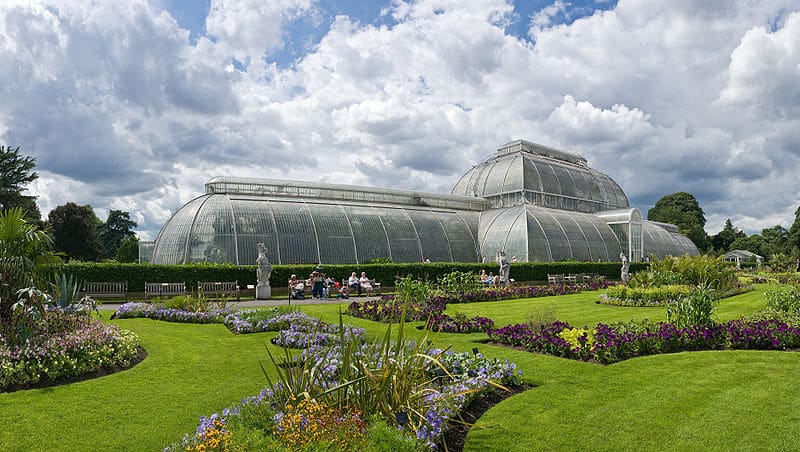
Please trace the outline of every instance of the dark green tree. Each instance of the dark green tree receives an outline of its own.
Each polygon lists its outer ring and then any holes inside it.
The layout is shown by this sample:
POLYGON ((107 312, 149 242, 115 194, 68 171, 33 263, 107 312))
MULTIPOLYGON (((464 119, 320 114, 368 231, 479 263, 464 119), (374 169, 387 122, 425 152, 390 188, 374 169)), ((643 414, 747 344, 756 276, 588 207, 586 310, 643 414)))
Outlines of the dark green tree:
POLYGON ((723 228, 719 233, 710 238, 714 250, 721 253, 727 252, 731 250, 730 245, 738 238, 745 237, 744 232, 734 227, 730 219, 727 219, 723 228))
POLYGON ((787 241, 787 245, 790 255, 796 258, 800 258, 800 208, 799 206, 795 213, 795 219, 792 225, 789 230, 789 235, 787 241))
POLYGON ((133 228, 137 227, 137 223, 130 219, 130 213, 125 211, 117 210, 111 210, 107 219, 99 228, 98 234, 102 247, 102 257, 108 259, 116 257, 118 249, 122 240, 127 237, 134 236, 133 228))
POLYGON ((13 148, 0 145, 0 205, 4 208, 21 207, 25 213, 25 218, 39 225, 41 224, 41 214, 33 196, 27 196, 22 194, 28 184, 38 178, 38 174, 32 170, 35 166, 35 158, 20 155, 20 147, 13 148))
POLYGON ((117 249, 116 256, 116 261, 124 263, 134 263, 138 262, 139 256, 139 239, 134 235, 128 235, 121 240, 117 249))
POLYGON ((647 220, 669 223, 676 225, 682 233, 691 239, 700 250, 708 250, 710 246, 710 241, 704 229, 706 222, 703 211, 696 199, 691 193, 685 192, 678 192, 665 196, 658 200, 653 208, 648 211, 647 220))
POLYGON ((774 255, 780 254, 789 255, 788 244, 789 231, 779 225, 773 226, 775 227, 763 229, 761 234, 762 240, 761 249, 763 253, 762 256, 770 258, 774 255))
POLYGON ((101 247, 97 235, 98 224, 101 224, 90 205, 80 206, 74 203, 67 203, 52 210, 47 217, 54 239, 55 250, 62 251, 71 259, 90 261, 97 261, 101 255, 101 247))
POLYGON ((762 250, 763 238, 760 234, 752 234, 754 235, 737 238, 730 246, 730 250, 745 250, 759 255, 763 257, 766 257, 762 250))

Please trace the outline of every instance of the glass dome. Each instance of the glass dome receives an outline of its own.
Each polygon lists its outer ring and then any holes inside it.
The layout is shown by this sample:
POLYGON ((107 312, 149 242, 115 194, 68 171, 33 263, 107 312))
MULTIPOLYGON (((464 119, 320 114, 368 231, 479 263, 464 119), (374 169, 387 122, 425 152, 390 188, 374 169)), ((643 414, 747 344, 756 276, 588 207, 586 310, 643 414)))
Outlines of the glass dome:
POLYGON ((455 195, 482 197, 490 200, 493 207, 502 207, 527 202, 542 207, 590 213, 629 207, 627 197, 619 185, 607 175, 586 165, 586 160, 577 155, 521 140, 517 140, 504 145, 490 158, 469 170, 456 184, 451 193, 455 195))
POLYGON ((152 259, 154 263, 173 264, 192 262, 228 262, 238 264, 253 264, 258 255, 257 243, 265 243, 268 257, 272 263, 360 263, 376 258, 389 258, 396 262, 445 261, 476 262, 478 257, 477 238, 478 212, 422 207, 356 204, 330 200, 274 199, 259 196, 222 194, 214 193, 196 198, 179 209, 162 229, 157 239, 152 259))
POLYGON ((676 226, 669 224, 649 221, 645 220, 643 224, 644 252, 644 257, 655 257, 660 259, 668 256, 695 255, 699 255, 699 252, 695 244, 687 237, 681 234, 676 226))
POLYGON ((527 204, 498 209, 493 209, 482 213, 478 234, 482 255, 491 260, 498 251, 504 250, 507 256, 514 257, 521 261, 560 261, 567 260, 590 261, 614 261, 619 259, 620 249, 619 241, 610 227, 602 220, 595 215, 544 208, 527 204))

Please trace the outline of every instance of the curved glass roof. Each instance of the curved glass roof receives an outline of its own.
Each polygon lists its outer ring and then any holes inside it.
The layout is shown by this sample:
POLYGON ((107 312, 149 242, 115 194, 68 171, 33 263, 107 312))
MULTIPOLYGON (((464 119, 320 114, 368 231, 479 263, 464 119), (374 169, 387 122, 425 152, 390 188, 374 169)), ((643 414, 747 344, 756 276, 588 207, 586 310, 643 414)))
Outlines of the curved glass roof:
POLYGON ((543 207, 590 213, 629 207, 628 200, 620 186, 607 175, 586 165, 586 160, 575 154, 568 153, 525 141, 519 140, 504 145, 489 159, 471 169, 457 182, 452 191, 452 195, 483 197, 493 201, 493 207, 501 207, 511 193, 523 193, 524 201, 543 207))
POLYGON ((482 254, 491 260, 499 250, 504 250, 508 256, 515 256, 522 261, 560 261, 567 260, 590 261, 616 261, 621 251, 618 239, 610 227, 595 215, 544 208, 526 204, 499 209, 493 209, 482 213, 478 234, 482 254))
POLYGON ((214 193, 196 198, 179 209, 162 229, 157 239, 152 259, 153 263, 174 264, 193 262, 228 262, 238 264, 253 264, 258 255, 257 243, 265 243, 268 257, 272 263, 359 263, 376 258, 390 258, 396 262, 445 261, 475 262, 478 258, 477 238, 478 212, 449 210, 426 207, 357 204, 331 200, 270 199, 261 196, 218 194, 214 193))
POLYGON ((664 223, 658 223, 645 220, 642 224, 643 228, 643 232, 644 248, 643 253, 645 257, 653 256, 660 259, 669 256, 680 256, 686 254, 698 256, 699 252, 695 244, 687 237, 677 232, 678 228, 672 224, 667 224, 671 229, 674 228, 675 233, 663 227, 664 223))

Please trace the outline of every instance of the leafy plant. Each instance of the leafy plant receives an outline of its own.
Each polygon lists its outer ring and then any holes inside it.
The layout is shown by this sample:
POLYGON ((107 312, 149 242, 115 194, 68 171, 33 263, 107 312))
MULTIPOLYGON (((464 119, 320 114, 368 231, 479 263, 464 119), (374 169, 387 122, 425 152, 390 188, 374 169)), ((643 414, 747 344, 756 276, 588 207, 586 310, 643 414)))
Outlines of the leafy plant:
POLYGON ((446 293, 464 293, 476 291, 480 288, 480 284, 477 279, 475 274, 466 272, 454 271, 442 276, 439 281, 439 288, 446 293))
POLYGON ((794 285, 771 285, 765 293, 765 296, 768 308, 777 311, 795 314, 800 314, 800 288, 794 285))
POLYGON ((79 294, 79 280, 73 276, 62 273, 58 273, 52 285, 53 291, 52 303, 56 306, 61 308, 65 308, 77 303, 80 301, 79 294))
POLYGON ((410 276, 406 276, 397 280, 395 287, 395 300, 401 303, 414 302, 423 302, 427 300, 432 296, 434 291, 433 284, 427 281, 416 279, 410 276))
POLYGON ((60 261, 59 257, 52 251, 52 239, 47 233, 36 226, 27 222, 23 210, 19 208, 13 208, 0 211, 0 329, 2 324, 10 321, 12 314, 12 306, 17 300, 17 293, 22 289, 28 287, 45 287, 45 267, 60 261))
POLYGON ((718 303, 718 299, 714 290, 709 288, 700 287, 694 289, 687 295, 681 298, 676 302, 667 306, 667 321, 679 328, 683 328, 693 326, 699 326, 704 327, 714 325, 714 309, 718 303))

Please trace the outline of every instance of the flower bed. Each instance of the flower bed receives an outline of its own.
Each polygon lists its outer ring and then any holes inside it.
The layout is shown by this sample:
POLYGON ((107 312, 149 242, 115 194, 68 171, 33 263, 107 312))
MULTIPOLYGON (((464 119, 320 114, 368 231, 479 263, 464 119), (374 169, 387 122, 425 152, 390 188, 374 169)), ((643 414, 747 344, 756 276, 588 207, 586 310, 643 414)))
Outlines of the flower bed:
POLYGON ((485 332, 494 327, 494 321, 488 318, 479 316, 468 318, 466 316, 457 314, 454 318, 444 314, 429 317, 426 323, 425 328, 433 331, 449 333, 462 333, 485 332))
POLYGON ((564 322, 555 322, 535 329, 526 324, 518 324, 488 331, 491 341, 523 348, 528 351, 575 359, 599 362, 605 364, 622 361, 637 356, 695 350, 710 350, 728 347, 738 349, 767 349, 782 350, 800 348, 800 328, 792 327, 778 320, 749 320, 739 319, 724 324, 707 327, 693 326, 680 329, 668 323, 627 325, 623 324, 614 326, 599 323, 592 329, 577 329, 564 322))
POLYGON ((129 302, 121 305, 111 317, 120 319, 129 318, 149 318, 157 320, 182 323, 198 323, 202 324, 219 323, 223 323, 225 316, 229 314, 231 310, 218 310, 193 312, 179 309, 165 308, 161 306, 148 303, 129 302))
MULTIPOLYGON (((212 445, 230 448, 287 449, 292 450, 322 444, 335 445, 337 450, 371 450, 372 441, 379 441, 384 451, 394 449, 385 443, 387 435, 394 436, 390 445, 402 440, 411 445, 404 450, 421 450, 420 446, 434 448, 450 422, 467 403, 490 391, 497 390, 497 385, 517 386, 521 374, 511 362, 488 358, 478 353, 459 353, 423 348, 424 340, 414 342, 364 343, 363 335, 345 335, 345 341, 329 345, 315 340, 303 352, 287 361, 294 364, 291 370, 280 371, 288 378, 298 378, 290 382, 283 380, 269 386, 256 396, 243 400, 239 405, 202 418, 195 432, 184 436, 181 442, 171 445, 167 450, 208 450, 212 445), (396 397, 408 390, 412 391, 399 406, 381 412, 383 403, 373 404, 374 397, 396 397), (363 377, 353 376, 353 371, 362 369, 368 372, 363 377)), ((345 330, 359 330, 346 325, 345 330)))
POLYGON ((436 315, 441 315, 447 305, 441 300, 432 300, 424 302, 410 302, 404 305, 404 303, 396 302, 392 296, 384 296, 379 300, 373 300, 362 302, 355 301, 349 304, 345 314, 357 317, 385 323, 395 323, 399 322, 405 309, 406 313, 405 319, 408 321, 416 321, 425 320, 431 316, 436 315))
POLYGON ((140 351, 139 339, 134 333, 120 329, 114 325, 107 325, 86 315, 50 312, 49 316, 68 316, 72 317, 59 320, 61 324, 70 323, 71 327, 67 330, 33 335, 20 345, 10 345, 0 335, 0 391, 15 387, 23 387, 42 383, 55 384, 60 380, 100 371, 115 367, 129 368, 140 351))
POLYGON ((483 288, 479 290, 462 293, 451 293, 433 297, 432 300, 442 302, 446 304, 453 303, 466 303, 492 301, 523 298, 532 298, 579 293, 583 291, 594 291, 614 286, 618 283, 604 280, 602 281, 594 281, 580 284, 549 286, 500 287, 483 288))
POLYGON ((148 303, 140 303, 133 302, 122 304, 112 316, 112 318, 122 319, 127 318, 150 318, 156 320, 180 323, 223 324, 234 334, 241 334, 273 331, 279 331, 293 325, 307 323, 316 323, 317 320, 299 311, 283 312, 277 306, 270 309, 250 309, 238 310, 224 309, 197 312, 166 308, 148 303))
POLYGON ((691 288, 686 285, 668 285, 656 287, 640 288, 633 288, 622 285, 608 288, 606 294, 600 294, 600 303, 609 305, 641 307, 654 306, 664 306, 686 296, 690 293, 691 288))

